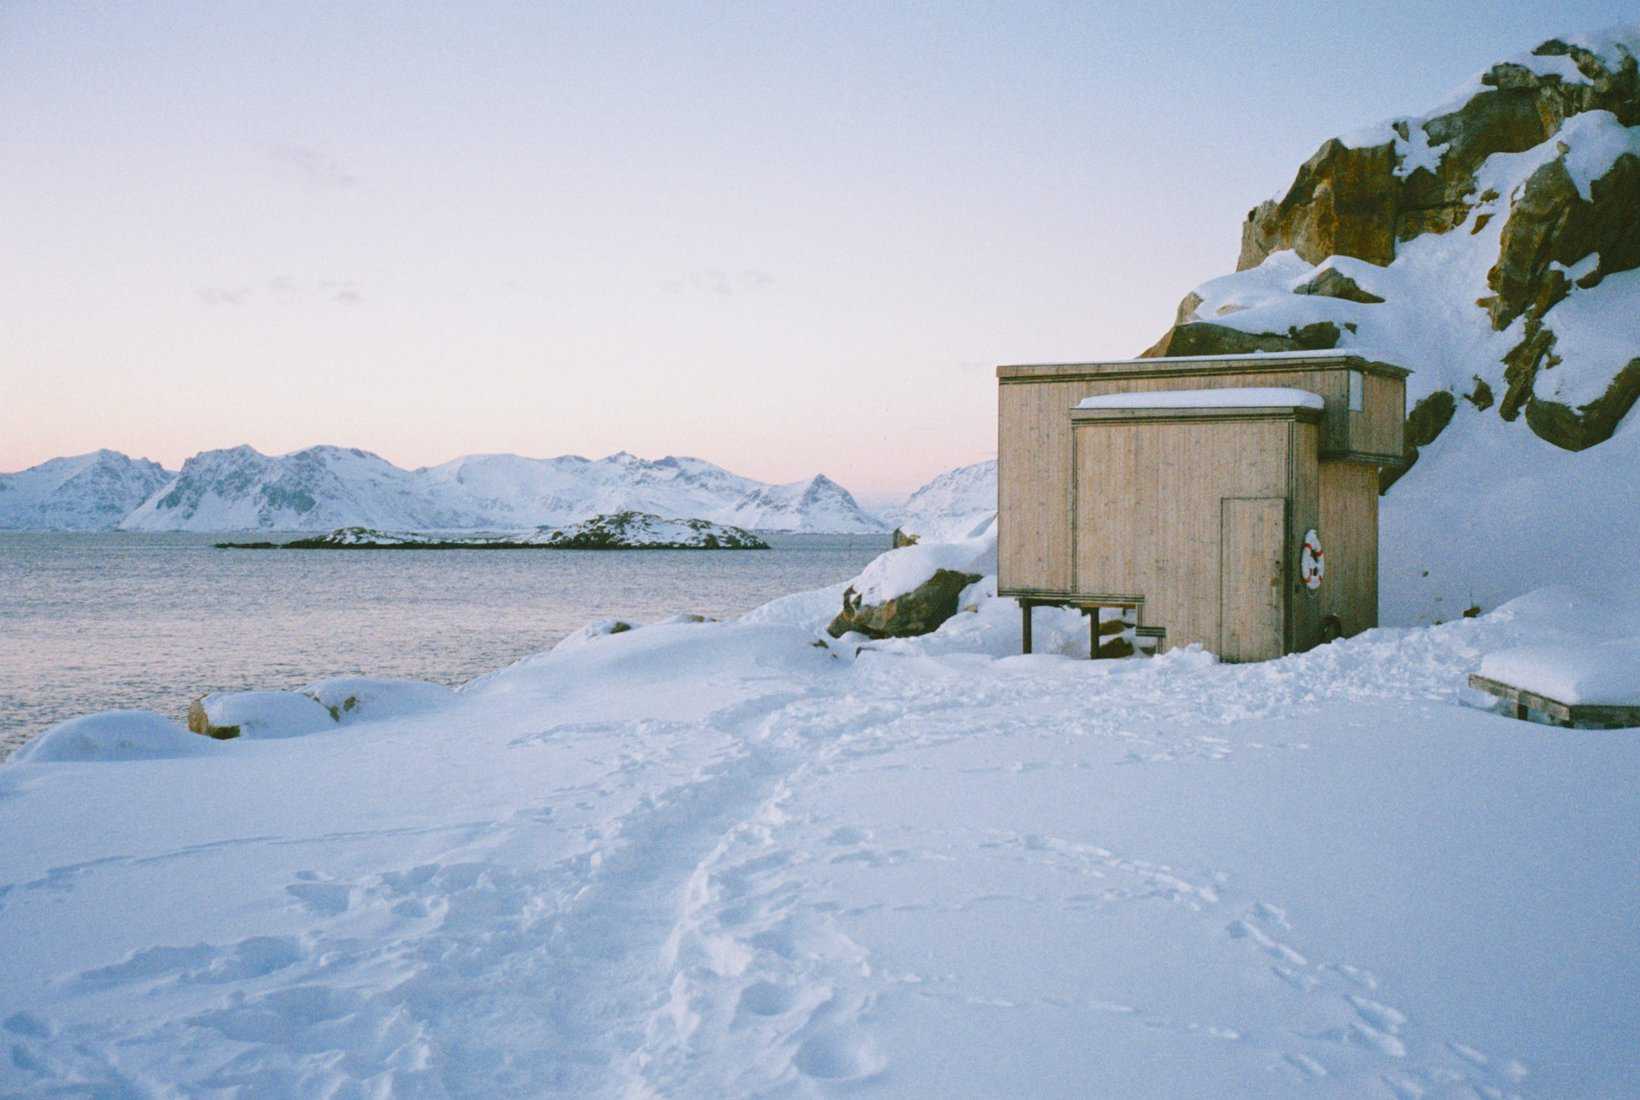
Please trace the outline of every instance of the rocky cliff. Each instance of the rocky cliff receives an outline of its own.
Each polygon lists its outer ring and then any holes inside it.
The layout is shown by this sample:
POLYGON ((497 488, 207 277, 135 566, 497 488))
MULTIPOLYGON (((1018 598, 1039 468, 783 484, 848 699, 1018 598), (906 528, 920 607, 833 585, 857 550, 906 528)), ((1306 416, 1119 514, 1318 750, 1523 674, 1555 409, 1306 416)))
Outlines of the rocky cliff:
POLYGON ((1640 340, 1613 343, 1622 311, 1639 305, 1633 273, 1640 262, 1640 26, 1585 38, 1556 39, 1487 69, 1430 114, 1398 119, 1323 143, 1282 194, 1253 208, 1243 226, 1237 277, 1212 281, 1184 298, 1173 326, 1146 355, 1182 355, 1362 345, 1402 351, 1404 364, 1419 370, 1415 436, 1426 444, 1448 424, 1458 396, 1526 427, 1555 446, 1577 451, 1606 441, 1640 394, 1640 340))
POLYGON ((1354 347, 1409 368, 1409 472, 1386 470, 1382 525, 1384 622, 1450 617, 1474 602, 1488 607, 1532 587, 1564 579, 1598 589, 1640 568, 1640 525, 1635 524, 1632 483, 1640 470, 1640 430, 1632 413, 1640 386, 1640 23, 1593 35, 1559 38, 1487 68, 1427 115, 1399 118, 1324 142, 1281 194, 1252 208, 1243 226, 1237 272, 1203 283, 1183 299, 1171 327, 1146 356, 1354 347))

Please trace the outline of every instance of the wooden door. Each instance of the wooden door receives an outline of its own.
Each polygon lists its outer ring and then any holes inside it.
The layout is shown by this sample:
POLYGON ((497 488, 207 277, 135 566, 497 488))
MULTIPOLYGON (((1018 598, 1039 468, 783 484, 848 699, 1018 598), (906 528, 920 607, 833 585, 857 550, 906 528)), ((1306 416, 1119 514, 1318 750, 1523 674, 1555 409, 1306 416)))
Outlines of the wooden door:
POLYGON ((1284 655, 1285 647, 1286 569, 1286 499, 1270 498, 1226 498, 1221 501, 1220 584, 1220 658, 1228 662, 1263 661, 1284 655))

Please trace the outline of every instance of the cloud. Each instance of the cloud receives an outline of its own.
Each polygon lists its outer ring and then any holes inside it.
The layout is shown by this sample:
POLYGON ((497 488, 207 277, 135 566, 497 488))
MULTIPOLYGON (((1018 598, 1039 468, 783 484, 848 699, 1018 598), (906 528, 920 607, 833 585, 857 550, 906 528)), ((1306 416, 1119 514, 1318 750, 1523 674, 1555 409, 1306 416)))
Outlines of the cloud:
MULTIPOLYGON (((280 274, 265 281, 266 296, 279 303, 289 305, 318 300, 331 302, 345 306, 355 306, 363 303, 365 299, 357 282, 350 279, 304 280, 280 274)), ((257 292, 249 286, 228 287, 212 286, 197 291, 200 301, 209 306, 238 306, 247 304, 257 297, 257 292)))
POLYGON ((749 268, 731 272, 718 269, 706 269, 663 281, 660 287, 668 293, 690 293, 720 296, 730 296, 764 290, 774 286, 775 280, 771 273, 758 269, 749 268))
POLYGON ((286 173, 292 175, 310 188, 329 190, 350 188, 357 183, 357 179, 334 155, 317 147, 300 145, 286 145, 272 148, 268 154, 286 173))

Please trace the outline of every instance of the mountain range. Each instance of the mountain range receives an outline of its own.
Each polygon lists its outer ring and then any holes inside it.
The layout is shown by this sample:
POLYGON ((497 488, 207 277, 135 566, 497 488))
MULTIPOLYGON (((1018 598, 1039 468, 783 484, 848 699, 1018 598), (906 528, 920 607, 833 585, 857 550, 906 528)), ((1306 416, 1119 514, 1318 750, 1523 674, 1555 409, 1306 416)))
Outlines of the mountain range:
POLYGON ((633 511, 781 532, 870 533, 888 529, 881 519, 863 510, 848 491, 824 475, 779 486, 743 477, 696 458, 672 456, 648 461, 622 451, 596 461, 575 455, 537 460, 508 454, 470 455, 436 466, 405 470, 366 450, 319 445, 275 457, 241 446, 195 454, 176 472, 111 451, 51 460, 16 474, 0 474, 0 529, 176 531, 329 530, 347 525, 402 530, 450 530, 572 524, 599 514, 633 511))

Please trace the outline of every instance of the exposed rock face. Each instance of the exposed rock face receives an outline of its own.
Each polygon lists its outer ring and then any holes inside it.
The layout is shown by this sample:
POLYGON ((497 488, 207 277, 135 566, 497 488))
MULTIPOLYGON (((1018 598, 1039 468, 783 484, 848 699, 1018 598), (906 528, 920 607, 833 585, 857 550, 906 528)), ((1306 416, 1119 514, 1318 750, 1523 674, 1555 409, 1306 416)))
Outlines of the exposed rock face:
POLYGON ((1290 249, 1312 264, 1333 255, 1347 255, 1385 266, 1395 257, 1396 243, 1425 232, 1444 232, 1464 222, 1474 204, 1476 171, 1492 153, 1526 151, 1549 139, 1571 116, 1595 110, 1611 110, 1625 126, 1640 124, 1640 77, 1632 59, 1611 69, 1592 51, 1551 39, 1533 50, 1534 58, 1567 58, 1585 80, 1569 81, 1564 72, 1538 70, 1512 61, 1495 65, 1480 77, 1478 91, 1454 110, 1423 119, 1403 119, 1392 124, 1380 141, 1330 139, 1303 165, 1285 195, 1255 207, 1244 224, 1238 271, 1255 267, 1274 251, 1290 249), (1441 150, 1433 168, 1420 152, 1441 150))
POLYGON ((853 631, 875 638, 910 637, 932 632, 958 611, 958 597, 963 590, 981 579, 981 575, 940 568, 925 582, 914 590, 876 605, 862 605, 860 597, 853 587, 845 591, 842 611, 827 628, 834 638, 853 631))
POLYGON ((1338 346, 1339 327, 1331 322, 1320 322, 1300 327, 1291 327, 1284 333, 1252 333, 1227 326, 1208 322, 1194 322, 1175 326, 1156 344, 1144 351, 1140 357, 1223 355, 1302 350, 1325 350, 1338 346))
POLYGON ((1353 279, 1339 271, 1336 267, 1326 267, 1310 281, 1296 288, 1293 293, 1324 296, 1367 304, 1383 303, 1385 299, 1362 289, 1353 279))
POLYGON ((1583 450, 1607 440, 1640 397, 1640 342, 1620 316, 1640 310, 1640 283, 1612 278, 1640 267, 1640 36, 1640 25, 1577 41, 1551 40, 1522 56, 1494 65, 1447 105, 1423 117, 1403 118, 1325 143, 1300 168, 1284 194, 1253 209, 1244 224, 1237 273, 1200 286, 1182 301, 1174 325, 1144 356, 1230 354, 1359 346, 1379 352, 1398 347, 1412 369, 1409 459, 1454 421, 1457 394, 1565 450, 1583 450))

